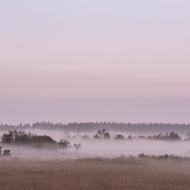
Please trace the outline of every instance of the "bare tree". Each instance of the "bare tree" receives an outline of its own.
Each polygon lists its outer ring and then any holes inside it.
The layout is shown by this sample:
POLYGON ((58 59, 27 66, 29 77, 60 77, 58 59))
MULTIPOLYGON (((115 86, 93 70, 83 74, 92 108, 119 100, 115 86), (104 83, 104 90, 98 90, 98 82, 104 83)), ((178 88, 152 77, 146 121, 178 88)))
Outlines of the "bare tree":
POLYGON ((81 144, 80 143, 78 144, 74 144, 74 146, 76 150, 76 154, 78 154, 78 149, 82 148, 81 147, 81 144))

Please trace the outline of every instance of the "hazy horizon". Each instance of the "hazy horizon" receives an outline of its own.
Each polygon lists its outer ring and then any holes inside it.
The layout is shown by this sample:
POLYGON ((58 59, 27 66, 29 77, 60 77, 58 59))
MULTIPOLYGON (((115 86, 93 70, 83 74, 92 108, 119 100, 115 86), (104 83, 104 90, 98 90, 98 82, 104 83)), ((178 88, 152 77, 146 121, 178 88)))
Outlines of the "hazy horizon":
POLYGON ((190 2, 186 0, 161 0, 157 2, 149 0, 141 1, 142 0, 128 1, 123 0, 115 1, 111 0, 95 1, 82 0, 78 1, 55 1, 9 0, 0 2, 0 106, 0 123, 16 124, 28 122, 47 121, 67 123, 72 122, 126 122, 139 123, 143 122, 184 123, 190 123, 190 87, 190 58, 189 54, 190 44, 190 2))

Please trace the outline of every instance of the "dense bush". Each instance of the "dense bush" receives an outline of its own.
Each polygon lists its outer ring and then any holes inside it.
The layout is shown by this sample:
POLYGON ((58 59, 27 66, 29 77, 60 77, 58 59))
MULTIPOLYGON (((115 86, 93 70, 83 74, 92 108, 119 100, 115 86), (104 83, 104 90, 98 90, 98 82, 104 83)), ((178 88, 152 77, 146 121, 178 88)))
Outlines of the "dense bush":
POLYGON ((14 144, 19 143, 34 143, 38 142, 39 143, 55 143, 55 142, 51 137, 44 135, 43 136, 30 133, 31 132, 27 133, 22 131, 13 130, 15 131, 10 131, 7 133, 3 134, 2 139, 1 138, 3 144, 4 143, 10 143, 14 144))
POLYGON ((113 139, 118 140, 125 140, 125 137, 119 134, 113 139))
POLYGON ((10 150, 6 149, 3 151, 3 156, 10 156, 11 155, 10 150))

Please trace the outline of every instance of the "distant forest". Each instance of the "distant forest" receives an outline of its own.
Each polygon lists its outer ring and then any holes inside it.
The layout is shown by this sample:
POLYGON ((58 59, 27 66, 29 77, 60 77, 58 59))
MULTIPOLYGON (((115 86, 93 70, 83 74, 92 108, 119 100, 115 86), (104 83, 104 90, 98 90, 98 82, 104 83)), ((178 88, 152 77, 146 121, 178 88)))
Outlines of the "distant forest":
POLYGON ((97 123, 99 122, 74 123, 70 123, 66 124, 58 123, 55 124, 51 122, 35 122, 37 123, 29 124, 24 124, 20 123, 19 125, 15 125, 1 124, 0 126, 0 130, 15 130, 13 129, 22 130, 31 130, 35 129, 52 130, 57 130, 81 132, 85 132, 96 131, 99 129, 105 129, 111 131, 118 131, 132 133, 142 133, 140 134, 147 133, 168 133, 173 131, 173 132, 182 134, 182 133, 186 134, 190 129, 190 124, 173 124, 167 123, 169 124, 163 123, 139 123, 135 124, 129 123, 101 122, 97 123))

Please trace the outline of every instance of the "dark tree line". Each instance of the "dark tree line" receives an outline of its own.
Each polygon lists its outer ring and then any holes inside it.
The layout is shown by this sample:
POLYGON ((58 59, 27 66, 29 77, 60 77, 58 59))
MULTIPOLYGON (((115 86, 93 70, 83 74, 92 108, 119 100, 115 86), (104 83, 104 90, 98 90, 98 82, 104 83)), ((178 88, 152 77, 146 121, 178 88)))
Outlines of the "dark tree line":
POLYGON ((127 132, 131 133, 135 133, 135 132, 143 134, 144 133, 168 133, 172 131, 176 133, 185 133, 190 130, 190 124, 181 124, 161 123, 129 123, 103 122, 99 122, 75 123, 70 123, 66 124, 58 123, 55 124, 51 122, 35 122, 37 123, 29 124, 24 124, 20 123, 19 125, 15 125, 1 124, 0 126, 0 130, 25 130, 40 129, 53 130, 74 131, 82 132, 87 131, 92 131, 100 129, 114 130, 127 132))
POLYGON ((163 136, 160 132, 160 134, 151 136, 152 135, 146 136, 142 136, 142 135, 135 137, 137 136, 133 136, 133 138, 130 134, 127 139, 129 140, 136 139, 146 139, 161 140, 182 140, 181 138, 177 133, 171 132, 172 133, 167 133, 164 135, 163 136))

